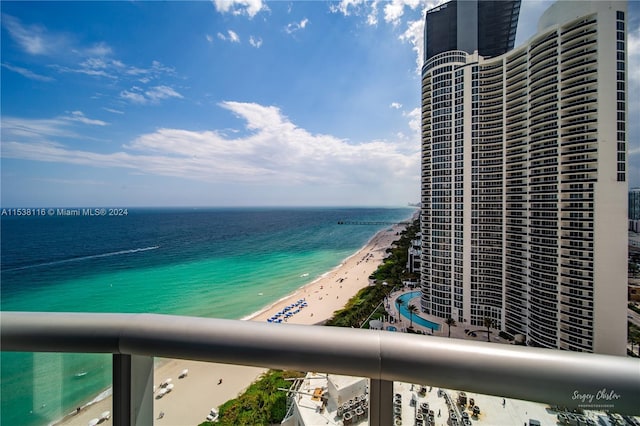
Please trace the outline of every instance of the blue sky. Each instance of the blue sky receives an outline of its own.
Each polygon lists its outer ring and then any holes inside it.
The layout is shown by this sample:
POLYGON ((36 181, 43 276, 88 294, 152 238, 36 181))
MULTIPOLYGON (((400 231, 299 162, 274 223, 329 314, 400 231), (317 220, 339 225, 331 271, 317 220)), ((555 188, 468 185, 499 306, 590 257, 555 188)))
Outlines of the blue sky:
MULTIPOLYGON (((377 1, 345 0, 338 2, 301 1, 220 0, 191 2, 2 2, 1 76, 2 166, 2 207, 119 206, 215 206, 402 205, 419 200, 420 176, 419 106, 420 98, 419 58, 422 52, 423 12, 442 2, 410 0, 377 1)), ((629 2, 629 117, 638 117, 640 98, 640 2, 629 2)), ((540 15, 551 2, 523 0, 516 45, 533 35, 540 15)), ((630 118, 630 186, 640 186, 640 124, 630 118)))

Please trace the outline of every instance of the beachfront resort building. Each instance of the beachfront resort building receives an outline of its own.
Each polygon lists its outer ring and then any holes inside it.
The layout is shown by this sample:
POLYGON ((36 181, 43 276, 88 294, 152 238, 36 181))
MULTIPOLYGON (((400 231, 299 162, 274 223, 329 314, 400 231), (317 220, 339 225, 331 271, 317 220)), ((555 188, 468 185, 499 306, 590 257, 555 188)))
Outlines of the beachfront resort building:
POLYGON ((480 2, 454 0, 426 13, 424 64, 422 70, 422 181, 421 192, 422 270, 421 311, 442 318, 452 318, 463 327, 482 326, 491 318, 496 329, 525 336, 529 345, 619 355, 625 354, 626 335, 627 189, 626 159, 627 121, 627 2, 607 1, 580 2, 560 1, 551 6, 538 21, 538 33, 518 48, 512 49, 520 1, 480 2))

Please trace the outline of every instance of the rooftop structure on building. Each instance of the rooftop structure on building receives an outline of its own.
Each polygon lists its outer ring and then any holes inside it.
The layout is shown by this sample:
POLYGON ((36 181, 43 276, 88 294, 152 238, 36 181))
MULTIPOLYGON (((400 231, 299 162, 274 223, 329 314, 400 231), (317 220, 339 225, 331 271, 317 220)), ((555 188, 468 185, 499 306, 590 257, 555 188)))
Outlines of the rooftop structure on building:
POLYGON ((478 0, 452 0, 428 11, 426 15, 426 22, 424 35, 425 43, 425 62, 437 54, 448 51, 459 50, 471 54, 477 51, 481 56, 488 57, 497 56, 511 50, 514 46, 521 0, 484 1, 478 0))
POLYGON ((309 372, 304 378, 296 380, 289 391, 289 401, 287 413, 281 424, 285 426, 296 426, 329 424, 350 425, 368 425, 368 380, 364 378, 331 374, 324 374, 309 372))
MULTIPOLYGON (((553 424, 567 425, 576 424, 590 425, 605 424, 618 415, 592 411, 568 411, 545 404, 468 392, 437 388, 426 385, 395 382, 393 389, 393 420, 395 425, 409 424, 419 426, 429 426, 444 424, 463 426, 475 424, 482 425, 504 425, 525 424, 529 426, 553 424)), ((368 424, 368 395, 367 390, 368 380, 356 377, 319 373, 307 373, 306 378, 296 379, 289 390, 288 412, 280 425, 287 426, 312 426, 321 425, 362 426, 368 424)), ((631 422, 636 418, 628 417, 631 422)))

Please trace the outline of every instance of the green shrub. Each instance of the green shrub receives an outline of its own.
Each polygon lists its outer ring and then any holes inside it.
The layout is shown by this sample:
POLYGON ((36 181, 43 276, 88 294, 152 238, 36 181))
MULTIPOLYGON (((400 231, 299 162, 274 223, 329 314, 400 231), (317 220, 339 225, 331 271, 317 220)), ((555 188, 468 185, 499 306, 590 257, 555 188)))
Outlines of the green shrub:
MULTIPOLYGON (((226 402, 219 407, 219 419, 215 425, 232 426, 243 424, 250 425, 268 425, 281 422, 286 414, 286 392, 278 390, 278 388, 288 389, 292 383, 286 378, 303 377, 303 373, 291 371, 270 370, 248 387, 246 391, 235 399, 226 402)), ((210 422, 204 422, 200 426, 214 425, 210 422)))
POLYGON ((374 319, 378 314, 378 318, 387 313, 381 304, 395 286, 401 284, 402 279, 416 278, 416 275, 408 274, 405 270, 408 258, 408 252, 411 242, 419 231, 419 220, 416 220, 401 233, 399 239, 395 241, 393 247, 387 250, 389 255, 370 277, 376 280, 376 284, 362 289, 348 301, 347 305, 341 310, 335 312, 332 318, 325 323, 325 325, 343 327, 359 327, 371 314, 374 319), (387 287, 381 284, 387 282, 387 287), (373 315, 374 310, 378 310, 373 315))

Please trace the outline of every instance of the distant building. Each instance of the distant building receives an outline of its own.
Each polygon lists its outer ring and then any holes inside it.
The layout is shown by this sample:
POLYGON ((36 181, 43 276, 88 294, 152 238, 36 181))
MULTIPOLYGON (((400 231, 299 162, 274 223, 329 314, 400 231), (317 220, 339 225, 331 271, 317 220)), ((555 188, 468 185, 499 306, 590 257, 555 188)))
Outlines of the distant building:
POLYGON ((421 237, 421 233, 418 232, 415 239, 411 241, 411 245, 408 250, 408 254, 407 269, 410 273, 419 273, 421 268, 421 255, 422 253, 421 248, 422 242, 421 237))
POLYGON ((581 2, 557 2, 540 17, 537 34, 520 47, 509 51, 518 4, 502 5, 493 25, 479 1, 475 24, 460 19, 460 7, 472 7, 465 2, 449 3, 426 13, 425 60, 422 71, 422 202, 421 217, 422 245, 422 309, 425 313, 483 327, 486 316, 494 320, 500 330, 525 335, 529 344, 543 347, 624 355, 626 338, 625 305, 626 297, 627 223, 625 219, 628 187, 626 170, 627 106, 627 69, 626 2, 607 1, 581 2), (467 29, 478 37, 478 48, 471 53, 459 36, 467 29), (491 25, 494 37, 483 36, 483 25, 491 25), (445 51, 439 49, 439 39, 444 40, 445 51))
POLYGON ((629 190, 628 197, 628 219, 631 221, 636 221, 640 220, 640 188, 634 188, 629 190))

